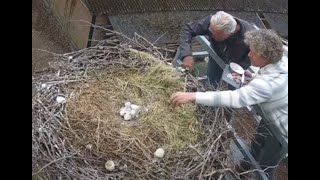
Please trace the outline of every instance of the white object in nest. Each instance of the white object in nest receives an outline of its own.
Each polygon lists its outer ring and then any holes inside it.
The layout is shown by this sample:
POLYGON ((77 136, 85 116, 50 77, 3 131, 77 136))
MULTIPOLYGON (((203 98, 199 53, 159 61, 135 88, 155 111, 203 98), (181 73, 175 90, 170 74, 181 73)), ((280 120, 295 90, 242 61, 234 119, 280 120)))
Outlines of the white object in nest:
POLYGON ((130 105, 130 106, 132 110, 139 110, 141 107, 137 105, 133 104, 130 105))
POLYGON ((40 85, 42 86, 40 87, 45 88, 47 85, 45 83, 40 85))
POLYGON ((238 64, 232 62, 231 61, 230 66, 231 71, 237 73, 241 75, 244 74, 244 69, 238 64))
POLYGON ((131 103, 130 102, 126 102, 125 105, 125 107, 121 108, 120 111, 120 115, 123 116, 126 114, 129 114, 131 110, 131 103))
POLYGON ((129 114, 131 110, 131 109, 127 107, 124 107, 120 109, 120 115, 123 116, 126 114, 129 114))
POLYGON ((56 100, 58 103, 62 103, 66 102, 66 99, 64 97, 58 96, 57 96, 56 100))
POLYGON ((87 149, 91 150, 92 148, 92 144, 87 144, 86 147, 87 149))
POLYGON ((126 113, 124 116, 124 120, 128 121, 133 117, 129 114, 131 113, 126 113))
POLYGON ((125 105, 125 107, 130 107, 131 105, 131 103, 130 102, 126 102, 125 105))
POLYGON ((128 121, 129 120, 130 120, 135 117, 138 117, 138 114, 141 110, 141 106, 135 105, 136 104, 131 104, 131 102, 126 102, 124 107, 120 109, 120 115, 124 117, 124 120, 128 121))
POLYGON ((131 104, 130 108, 131 107, 130 115, 131 113, 132 117, 138 117, 138 115, 140 112, 142 108, 140 108, 142 107, 134 104, 131 104))
POLYGON ((68 56, 68 60, 72 60, 73 58, 73 56, 68 56))
POLYGON ((155 156, 161 158, 164 156, 164 149, 162 148, 158 148, 154 153, 155 156))
POLYGON ((111 160, 107 161, 105 164, 105 168, 110 171, 113 171, 115 169, 115 165, 113 161, 111 160))
POLYGON ((135 117, 138 111, 133 109, 132 109, 129 114, 133 117, 135 117))
POLYGON ((124 106, 123 108, 120 109, 120 116, 124 116, 126 114, 126 110, 124 106))

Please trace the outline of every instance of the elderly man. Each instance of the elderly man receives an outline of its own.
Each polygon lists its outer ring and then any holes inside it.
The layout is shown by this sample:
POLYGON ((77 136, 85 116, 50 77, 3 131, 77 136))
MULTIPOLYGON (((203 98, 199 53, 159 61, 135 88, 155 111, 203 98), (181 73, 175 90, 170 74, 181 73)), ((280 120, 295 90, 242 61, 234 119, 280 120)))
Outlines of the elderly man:
MULTIPOLYGON (((236 18, 229 14, 222 11, 220 11, 213 15, 207 16, 195 22, 187 23, 184 27, 181 33, 180 38, 180 44, 179 49, 181 54, 180 55, 181 58, 185 67, 192 68, 194 62, 192 57, 192 53, 191 44, 192 38, 198 35, 208 35, 210 44, 214 50, 221 59, 226 63, 234 62, 237 63, 245 69, 246 69, 250 66, 250 62, 247 56, 249 50, 248 46, 243 42, 244 34, 246 31, 254 29, 253 25, 243 20, 236 18)), ((208 63, 207 75, 210 83, 215 86, 221 78, 223 71, 213 59, 210 59, 208 63)))
MULTIPOLYGON (((174 106, 190 102, 194 102, 199 104, 217 107, 223 107, 240 108, 256 104, 259 104, 264 112, 267 119, 281 131, 283 137, 288 138, 288 60, 287 56, 284 56, 284 51, 281 39, 277 34, 270 30, 256 30, 245 33, 245 42, 249 45, 250 51, 248 55, 252 65, 260 68, 256 76, 246 85, 236 90, 204 92, 178 92, 172 95, 170 101, 174 106)), ((273 175, 274 169, 269 166, 275 166, 284 158, 286 150, 285 152, 282 146, 274 136, 270 135, 266 129, 266 120, 261 120, 257 130, 257 134, 251 145, 251 152, 254 157, 261 166, 263 168, 269 167, 266 171, 271 179, 273 175)), ((242 168, 247 170, 246 164, 242 163, 242 168)))

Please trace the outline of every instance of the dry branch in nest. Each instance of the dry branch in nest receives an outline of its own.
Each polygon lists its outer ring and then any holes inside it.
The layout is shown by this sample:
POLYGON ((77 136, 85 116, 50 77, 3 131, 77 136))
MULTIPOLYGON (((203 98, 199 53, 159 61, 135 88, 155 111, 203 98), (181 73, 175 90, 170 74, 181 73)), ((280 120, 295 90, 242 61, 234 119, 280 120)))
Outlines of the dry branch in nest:
POLYGON ((134 40, 126 44, 107 46, 100 42, 97 46, 65 54, 54 54, 56 61, 51 64, 52 72, 33 78, 32 117, 32 170, 34 178, 43 179, 162 179, 218 179, 228 174, 234 174, 227 161, 230 155, 229 144, 231 140, 225 117, 226 109, 189 105, 185 105, 176 109, 171 108, 168 101, 171 93, 185 89, 188 91, 204 91, 205 87, 190 74, 177 74, 174 68, 165 63, 168 58, 163 56, 153 44, 147 47, 134 40), (125 101, 130 101, 145 107, 148 111, 143 113, 133 121, 123 121, 119 114, 119 110, 125 101), (154 151, 160 147, 165 148, 165 156, 161 158, 154 157, 154 151), (105 163, 110 160, 115 163, 115 169, 110 171, 105 168, 105 163), (55 100, 58 96, 66 98, 66 102, 59 103, 55 100))

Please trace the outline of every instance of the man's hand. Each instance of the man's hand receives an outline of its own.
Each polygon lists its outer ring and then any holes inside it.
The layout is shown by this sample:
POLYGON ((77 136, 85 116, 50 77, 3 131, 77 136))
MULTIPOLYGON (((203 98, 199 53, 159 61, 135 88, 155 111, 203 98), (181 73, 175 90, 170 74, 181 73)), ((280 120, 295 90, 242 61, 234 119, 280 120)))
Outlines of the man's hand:
POLYGON ((174 106, 172 107, 178 106, 182 104, 183 104, 195 101, 196 97, 196 94, 194 93, 182 92, 178 92, 174 94, 173 94, 170 99, 170 103, 174 106))
POLYGON ((191 56, 187 56, 183 58, 183 66, 186 68, 192 69, 193 68, 194 60, 193 62, 193 57, 191 56))

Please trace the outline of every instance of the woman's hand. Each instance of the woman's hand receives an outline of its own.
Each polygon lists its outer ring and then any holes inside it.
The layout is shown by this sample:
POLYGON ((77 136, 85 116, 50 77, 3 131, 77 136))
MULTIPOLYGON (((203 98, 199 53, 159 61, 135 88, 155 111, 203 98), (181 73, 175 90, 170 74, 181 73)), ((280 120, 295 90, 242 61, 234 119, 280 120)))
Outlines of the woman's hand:
POLYGON ((178 92, 176 93, 175 93, 171 96, 170 101, 170 103, 174 106, 172 107, 178 106, 182 104, 188 103, 190 102, 194 102, 196 98, 196 94, 191 92, 178 92))

